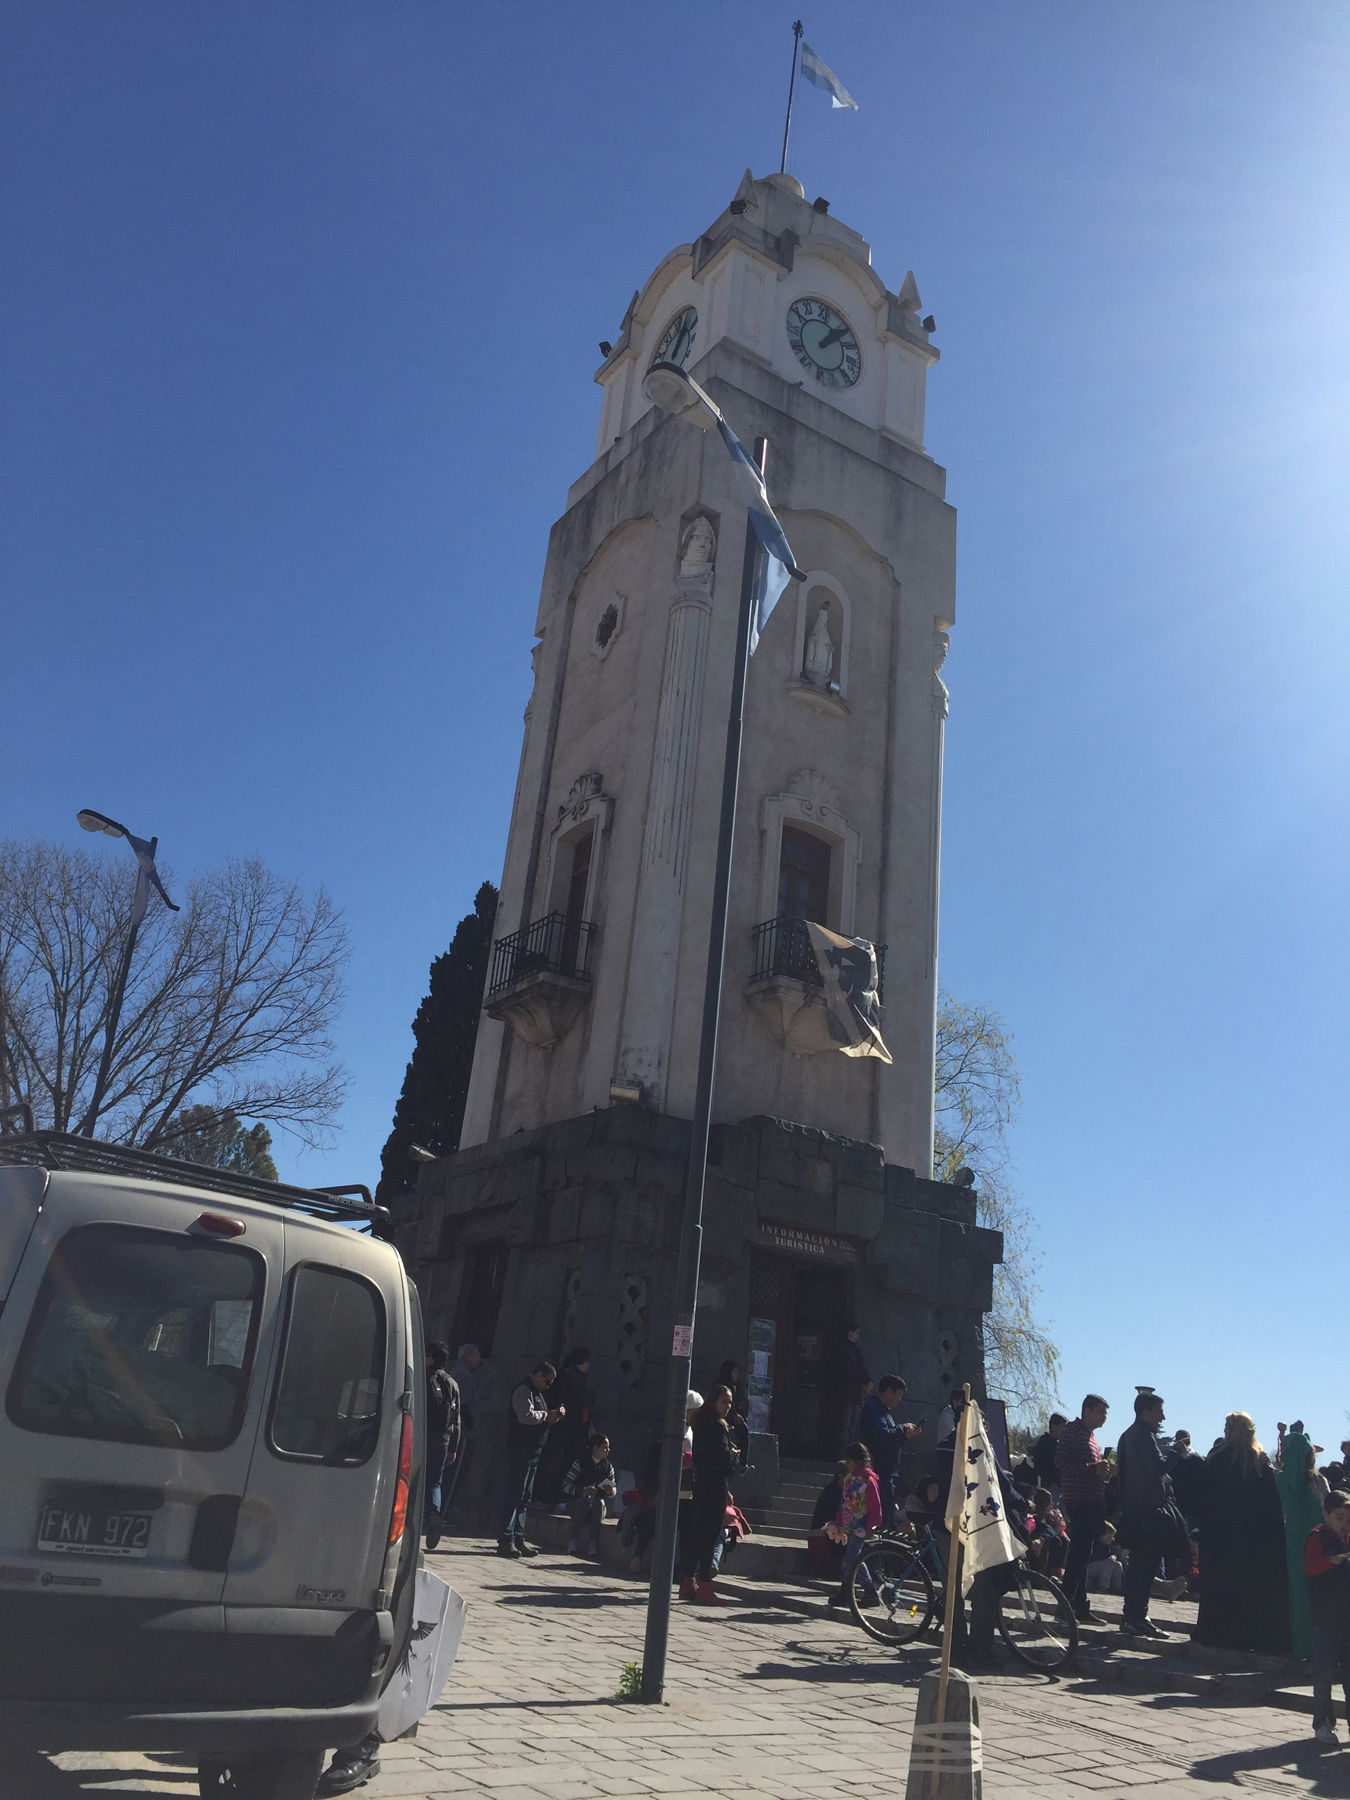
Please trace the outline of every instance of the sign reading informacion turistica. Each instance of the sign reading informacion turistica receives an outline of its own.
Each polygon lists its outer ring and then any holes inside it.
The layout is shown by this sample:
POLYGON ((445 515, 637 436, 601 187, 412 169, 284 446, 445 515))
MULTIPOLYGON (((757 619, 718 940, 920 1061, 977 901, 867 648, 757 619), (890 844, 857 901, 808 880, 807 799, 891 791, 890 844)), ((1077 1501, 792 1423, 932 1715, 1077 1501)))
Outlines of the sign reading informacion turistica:
POLYGON ((837 1262, 858 1262, 861 1258, 861 1248, 855 1240, 805 1227, 761 1219, 756 1231, 750 1235, 750 1242, 763 1248, 783 1254, 837 1262))

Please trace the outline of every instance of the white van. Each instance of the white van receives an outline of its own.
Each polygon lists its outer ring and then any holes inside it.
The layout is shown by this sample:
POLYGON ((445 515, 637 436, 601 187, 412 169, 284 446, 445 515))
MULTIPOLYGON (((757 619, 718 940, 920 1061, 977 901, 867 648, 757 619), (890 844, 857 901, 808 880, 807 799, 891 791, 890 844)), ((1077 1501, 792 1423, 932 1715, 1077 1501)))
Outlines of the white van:
POLYGON ((381 1691, 408 1644, 420 1529, 424 1374, 418 1297, 368 1195, 289 1188, 56 1133, 0 1137, 0 1742, 49 1749, 165 1750, 198 1755, 202 1792, 258 1800, 311 1800, 325 1747, 352 1745, 374 1727, 381 1691))

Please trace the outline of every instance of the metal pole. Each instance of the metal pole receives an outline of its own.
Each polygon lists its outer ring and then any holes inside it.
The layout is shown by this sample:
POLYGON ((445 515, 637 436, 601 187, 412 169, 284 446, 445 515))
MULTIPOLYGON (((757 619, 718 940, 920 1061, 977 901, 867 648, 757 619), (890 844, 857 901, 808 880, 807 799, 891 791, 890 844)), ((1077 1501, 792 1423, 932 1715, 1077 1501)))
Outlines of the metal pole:
MULTIPOLYGON (((102 1054, 92 1096, 79 1129, 79 1134, 93 1137, 100 1107, 109 1082, 116 1032, 119 1024, 134 946, 148 902, 148 885, 144 873, 138 871, 130 921, 114 981, 102 1054)), ((157 838, 152 840, 152 855, 157 842, 157 838)))
MULTIPOLYGON (((694 1116, 691 1126, 675 1292, 674 1330, 665 1407, 657 1511, 645 1632, 640 1697, 643 1703, 660 1703, 663 1698, 680 1493, 686 1398, 690 1385, 694 1325, 701 1256, 703 1206, 726 937, 726 927, 741 752, 744 695, 759 546, 747 512, 739 611, 725 752, 718 842, 714 871, 694 1116)), ((761 438, 755 443, 755 460, 763 473, 767 443, 761 438)))
POLYGON ((796 20, 793 26, 794 38, 790 82, 780 167, 780 173, 786 173, 786 165, 798 60, 798 54, 803 32, 802 21, 796 20))
MULTIPOLYGON (((951 1512, 951 1493, 956 1489, 958 1472, 964 1478, 969 1432, 970 1384, 963 1385, 964 1403, 954 1451, 953 1480, 948 1499, 948 1553, 945 1589, 945 1613, 939 1672, 938 1692, 933 1718, 939 1726, 946 1721, 946 1705, 955 1610, 958 1603, 958 1585, 961 1579, 962 1548, 960 1528, 961 1511, 951 1512)), ((935 1794, 941 1771, 941 1757, 934 1760, 930 1791, 935 1794)))

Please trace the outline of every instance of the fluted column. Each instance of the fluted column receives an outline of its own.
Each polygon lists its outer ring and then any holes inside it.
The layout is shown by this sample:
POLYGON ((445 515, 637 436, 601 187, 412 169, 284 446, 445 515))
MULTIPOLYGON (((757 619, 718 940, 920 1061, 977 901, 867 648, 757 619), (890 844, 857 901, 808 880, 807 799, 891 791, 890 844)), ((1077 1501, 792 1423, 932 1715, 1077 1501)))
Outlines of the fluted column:
POLYGON ((703 533, 697 560, 686 551, 670 606, 635 908, 621 1050, 615 1081, 640 1086, 653 1105, 663 1105, 674 1009, 683 911, 682 899, 691 835, 691 820, 712 602, 714 544, 707 520, 699 520, 703 533))

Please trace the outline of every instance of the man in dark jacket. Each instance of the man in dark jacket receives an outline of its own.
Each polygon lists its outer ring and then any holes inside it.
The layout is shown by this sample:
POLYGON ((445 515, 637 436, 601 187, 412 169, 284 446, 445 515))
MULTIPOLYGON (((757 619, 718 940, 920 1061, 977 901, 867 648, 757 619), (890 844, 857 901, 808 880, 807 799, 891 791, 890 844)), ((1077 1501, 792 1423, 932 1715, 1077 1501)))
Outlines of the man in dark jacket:
POLYGON ((443 1534, 442 1498, 447 1469, 453 1466, 459 1454, 462 1432, 462 1413, 460 1389, 448 1370, 449 1350, 446 1344, 434 1341, 426 1346, 427 1432, 428 1455, 424 1520, 426 1548, 429 1552, 437 1547, 443 1534))
MULTIPOLYGON (((1146 1617, 1159 1559, 1181 1533, 1180 1516, 1174 1511, 1172 1486, 1165 1470, 1165 1458, 1157 1440, 1165 1414, 1163 1398, 1149 1389, 1135 1395, 1135 1422, 1122 1433, 1117 1447, 1117 1477, 1121 1517, 1117 1535, 1131 1553, 1124 1577, 1122 1630, 1129 1635, 1161 1639, 1169 1635, 1146 1617)), ((1184 1578, 1170 1585, 1166 1597, 1175 1598, 1186 1588, 1184 1578)))
POLYGON ((851 1324, 835 1350, 832 1373, 835 1387, 835 1399, 839 1409, 841 1440, 844 1446, 857 1439, 862 1406, 871 1392, 871 1378, 861 1350, 861 1328, 856 1324, 851 1324))
POLYGON ((1049 1489, 1052 1494, 1057 1490, 1058 1484, 1056 1461, 1057 1444, 1067 1422, 1064 1415, 1054 1411, 1049 1417, 1046 1430, 1031 1447, 1030 1455, 1039 1486, 1049 1489))
POLYGON ((902 1448, 907 1439, 919 1435, 923 1427, 918 1424, 903 1424, 894 1417, 894 1410, 903 1400, 907 1385, 900 1375, 886 1374, 880 1377, 875 1394, 869 1395, 863 1406, 859 1429, 860 1440, 869 1451, 880 1489, 884 1526, 888 1529, 895 1528, 899 1517, 899 1483, 902 1448))
POLYGON ((507 1471, 503 1522, 497 1545, 497 1555, 510 1558, 533 1557, 538 1552, 524 1541, 524 1531, 540 1457, 551 1427, 563 1417, 562 1408, 550 1408, 544 1396, 557 1376, 553 1364, 543 1361, 512 1391, 508 1409, 507 1471))

